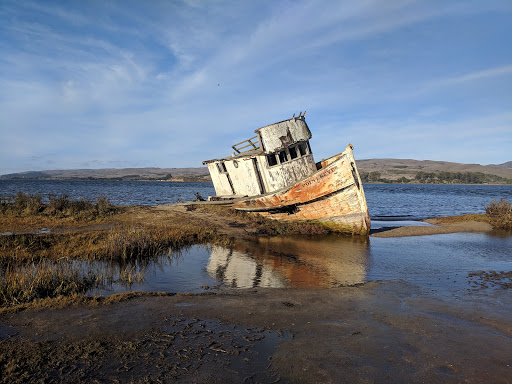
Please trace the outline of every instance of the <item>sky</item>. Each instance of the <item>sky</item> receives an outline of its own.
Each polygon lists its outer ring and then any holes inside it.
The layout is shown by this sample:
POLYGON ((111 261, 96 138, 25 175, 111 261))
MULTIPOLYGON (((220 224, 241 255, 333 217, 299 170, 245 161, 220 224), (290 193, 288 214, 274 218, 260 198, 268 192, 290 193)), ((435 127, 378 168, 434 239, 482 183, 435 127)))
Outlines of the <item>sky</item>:
POLYGON ((231 155, 231 145, 252 137, 254 130, 307 110, 306 119, 313 136, 311 144, 316 161, 341 152, 351 142, 356 159, 389 158, 450 161, 463 163, 498 164, 512 160, 512 1, 496 1, 320 0, 266 1, 222 0, 144 1, 116 0, 60 1, 0 0, 0 174, 50 169, 152 167, 199 167, 202 161, 231 155))

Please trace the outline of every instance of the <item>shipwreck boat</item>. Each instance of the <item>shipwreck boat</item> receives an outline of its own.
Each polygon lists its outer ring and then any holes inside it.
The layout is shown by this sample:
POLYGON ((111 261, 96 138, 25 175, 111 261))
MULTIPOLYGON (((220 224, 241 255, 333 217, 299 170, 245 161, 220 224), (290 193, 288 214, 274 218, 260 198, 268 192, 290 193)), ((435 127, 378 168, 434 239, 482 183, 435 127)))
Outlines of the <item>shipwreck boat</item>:
POLYGON ((257 129, 254 137, 232 146, 233 154, 228 157, 204 161, 209 170, 217 194, 207 200, 227 204, 238 210, 253 212, 274 219, 285 221, 310 221, 319 223, 334 231, 356 234, 368 234, 370 227, 370 219, 363 188, 352 151, 353 147, 349 144, 343 152, 316 163, 309 142, 312 135, 306 122, 304 113, 289 119, 257 129))

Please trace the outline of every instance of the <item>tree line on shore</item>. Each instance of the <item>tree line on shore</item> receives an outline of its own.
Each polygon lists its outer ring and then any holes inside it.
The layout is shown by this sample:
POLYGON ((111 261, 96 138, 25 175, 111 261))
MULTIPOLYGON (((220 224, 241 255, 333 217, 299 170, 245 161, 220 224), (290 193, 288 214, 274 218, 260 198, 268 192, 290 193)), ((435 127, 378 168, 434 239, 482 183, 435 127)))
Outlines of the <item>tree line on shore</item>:
POLYGON ((418 171, 414 178, 410 179, 404 176, 397 179, 390 179, 382 177, 380 172, 376 171, 369 172, 361 171, 359 173, 363 183, 381 182, 382 183, 408 183, 431 184, 512 184, 512 179, 504 178, 496 175, 479 172, 448 172, 444 171, 436 172, 430 172, 418 171))

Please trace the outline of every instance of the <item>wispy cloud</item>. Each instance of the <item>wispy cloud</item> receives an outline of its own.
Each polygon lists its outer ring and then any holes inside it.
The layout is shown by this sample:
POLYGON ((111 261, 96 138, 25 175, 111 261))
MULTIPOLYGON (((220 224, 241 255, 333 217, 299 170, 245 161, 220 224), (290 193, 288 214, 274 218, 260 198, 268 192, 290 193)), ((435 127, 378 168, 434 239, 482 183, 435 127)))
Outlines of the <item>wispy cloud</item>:
MULTIPOLYGON (((369 157, 378 157, 382 147, 393 148, 395 158, 425 149, 420 143, 426 132, 452 131, 480 138, 475 121, 482 125, 495 115, 492 136, 508 138, 510 100, 512 54, 500 36, 512 32, 507 16, 512 15, 512 6, 506 2, 359 1, 323 2, 308 0, 247 2, 215 1, 138 2, 134 1, 91 2, 69 4, 3 1, 0 5, 0 98, 0 173, 25 167, 28 163, 39 169, 50 161, 62 167, 113 162, 175 166, 199 165, 201 160, 229 153, 230 144, 251 134, 254 129, 307 108, 317 153, 338 149, 352 140, 369 157), (462 39, 477 26, 484 32, 469 42, 462 39), (44 156, 46 162, 30 161, 31 156, 44 156), (487 49, 485 56, 469 54, 487 49)), ((499 149, 477 161, 498 162, 508 161, 503 150, 499 149)), ((474 141, 464 140, 465 144, 476 150, 474 141)), ((446 157, 459 152, 447 150, 446 157)))
POLYGON ((456 76, 442 79, 431 82, 428 86, 431 87, 442 87, 482 80, 495 77, 508 76, 512 75, 512 64, 503 66, 476 71, 459 76, 456 76))

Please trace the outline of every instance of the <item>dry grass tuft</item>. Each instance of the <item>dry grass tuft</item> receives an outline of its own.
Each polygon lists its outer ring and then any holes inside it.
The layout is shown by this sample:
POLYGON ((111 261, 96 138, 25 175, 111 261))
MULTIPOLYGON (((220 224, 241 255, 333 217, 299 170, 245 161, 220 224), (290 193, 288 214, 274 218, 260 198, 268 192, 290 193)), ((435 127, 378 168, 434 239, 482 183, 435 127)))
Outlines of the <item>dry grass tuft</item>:
POLYGON ((59 196, 52 194, 48 194, 48 203, 43 203, 43 199, 41 195, 18 192, 14 197, 3 199, 0 200, 0 212, 2 215, 15 216, 41 216, 63 218, 70 217, 77 221, 84 220, 92 220, 105 217, 110 216, 120 211, 120 208, 112 206, 106 197, 102 196, 98 197, 95 203, 86 199, 72 200, 66 194, 59 196))
POLYGON ((505 199, 499 200, 494 200, 486 206, 486 214, 489 218, 491 223, 495 228, 508 229, 512 229, 512 204, 509 200, 505 199))
POLYGON ((27 267, 17 267, 7 266, 0 276, 0 306, 7 306, 30 302, 36 299, 51 297, 64 296, 81 293, 101 282, 101 278, 96 275, 92 272, 83 273, 79 269, 68 264, 38 263, 27 267))

